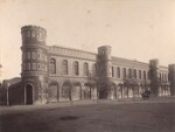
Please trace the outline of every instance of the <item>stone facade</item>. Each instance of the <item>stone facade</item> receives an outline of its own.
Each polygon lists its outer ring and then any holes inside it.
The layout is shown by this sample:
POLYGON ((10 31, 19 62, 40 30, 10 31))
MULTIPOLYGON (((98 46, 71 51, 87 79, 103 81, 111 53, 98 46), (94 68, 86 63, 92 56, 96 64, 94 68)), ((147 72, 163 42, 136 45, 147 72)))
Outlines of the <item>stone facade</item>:
MULTIPOLYGON (((23 91, 23 95, 17 95, 23 97, 23 104, 41 104, 57 102, 64 101, 73 101, 87 99, 95 99, 99 98, 110 99, 117 99, 128 98, 141 97, 141 94, 146 90, 151 90, 150 85, 150 80, 149 76, 150 66, 151 60, 148 64, 134 60, 130 60, 122 58, 111 56, 111 52, 112 48, 108 45, 102 46, 98 48, 98 53, 93 53, 85 51, 74 49, 56 46, 47 46, 46 43, 47 32, 44 28, 37 26, 31 26, 31 25, 22 27, 21 31, 22 37, 22 60, 21 87, 23 91)), ((169 68, 163 66, 157 65, 157 76, 160 85, 157 89, 159 96, 169 96, 171 91, 173 91, 174 87, 173 79, 171 79, 171 89, 170 91, 168 76, 168 70, 173 71, 173 75, 172 73, 171 76, 175 76, 172 64, 169 68)))

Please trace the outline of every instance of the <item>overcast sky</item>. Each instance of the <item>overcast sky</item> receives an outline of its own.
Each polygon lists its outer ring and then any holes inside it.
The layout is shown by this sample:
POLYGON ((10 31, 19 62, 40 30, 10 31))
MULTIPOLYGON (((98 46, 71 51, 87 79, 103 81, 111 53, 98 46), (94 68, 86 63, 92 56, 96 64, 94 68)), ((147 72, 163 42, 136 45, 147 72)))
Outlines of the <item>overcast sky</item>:
POLYGON ((0 0, 0 39, 1 57, 0 61, 3 66, 3 79, 18 76, 20 76, 21 70, 21 39, 20 28, 24 25, 32 24, 33 25, 39 25, 47 29, 48 36, 47 41, 47 45, 56 45, 80 49, 95 52, 97 52, 97 47, 103 45, 112 45, 112 55, 136 60, 146 62, 153 58, 159 58, 160 64, 166 66, 170 63, 175 63, 175 0, 0 0))

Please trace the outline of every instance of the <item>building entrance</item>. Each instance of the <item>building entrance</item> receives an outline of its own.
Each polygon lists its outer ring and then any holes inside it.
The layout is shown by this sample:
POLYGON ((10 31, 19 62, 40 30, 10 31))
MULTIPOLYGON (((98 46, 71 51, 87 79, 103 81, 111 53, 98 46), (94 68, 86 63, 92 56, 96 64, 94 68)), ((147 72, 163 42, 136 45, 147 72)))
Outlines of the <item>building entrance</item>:
POLYGON ((27 84, 26 89, 26 104, 33 104, 33 87, 31 85, 27 84))

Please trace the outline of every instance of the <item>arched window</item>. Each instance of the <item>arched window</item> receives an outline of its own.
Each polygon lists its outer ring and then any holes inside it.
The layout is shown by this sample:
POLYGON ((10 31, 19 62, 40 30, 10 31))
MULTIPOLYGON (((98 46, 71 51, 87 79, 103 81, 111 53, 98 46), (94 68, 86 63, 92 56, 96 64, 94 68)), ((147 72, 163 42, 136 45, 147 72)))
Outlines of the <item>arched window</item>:
POLYGON ((162 74, 160 72, 160 81, 162 81, 162 74))
POLYGON ((117 77, 120 78, 120 67, 117 67, 117 77))
POLYGON ((134 69, 134 78, 137 78, 137 71, 138 70, 134 69))
POLYGON ((84 69, 83 67, 84 73, 85 74, 83 75, 88 76, 89 72, 89 67, 88 63, 84 63, 84 69))
POLYGON ((97 70, 97 66, 96 63, 92 65, 92 69, 93 75, 96 75, 96 71, 97 71, 96 68, 97 70))
POLYGON ((114 77, 114 67, 112 65, 112 77, 114 77))
POLYGON ((123 68, 123 78, 126 78, 126 68, 123 68))
POLYGON ((79 75, 79 65, 77 61, 75 61, 73 65, 73 70, 75 75, 79 75))
POLYGON ((139 77, 141 80, 142 77, 142 73, 140 69, 139 71, 139 77))
POLYGON ((167 81, 167 74, 165 74, 165 81, 167 81))
POLYGON ((56 74, 56 60, 52 58, 51 60, 50 58, 50 63, 49 70, 51 74, 56 74))
POLYGON ((48 95, 48 101, 51 102, 57 102, 57 100, 59 96, 59 87, 57 83, 56 82, 52 82, 54 83, 49 84, 48 95))
POLYGON ((128 77, 131 78, 132 78, 132 71, 129 67, 128 72, 128 77))
POLYGON ((71 92, 72 86, 70 82, 64 82, 62 88, 62 97, 66 99, 70 99, 71 97, 71 92))
POLYGON ((62 66, 63 70, 63 74, 66 75, 68 75, 68 61, 67 60, 63 60, 62 66))
POLYGON ((143 71, 144 78, 146 81, 146 71, 143 71))

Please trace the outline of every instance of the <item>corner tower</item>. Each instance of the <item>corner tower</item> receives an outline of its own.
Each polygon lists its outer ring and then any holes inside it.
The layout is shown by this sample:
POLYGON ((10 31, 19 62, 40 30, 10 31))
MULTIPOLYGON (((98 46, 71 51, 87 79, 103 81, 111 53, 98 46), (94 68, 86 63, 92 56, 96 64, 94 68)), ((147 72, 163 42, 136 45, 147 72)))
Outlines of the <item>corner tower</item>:
POLYGON ((105 45, 106 46, 102 46, 98 48, 97 64, 98 66, 97 73, 98 77, 99 97, 102 98, 109 98, 109 95, 111 91, 110 86, 112 75, 112 70, 111 53, 111 46, 105 45))
POLYGON ((37 26, 29 25, 30 26, 25 26, 21 28, 22 42, 22 48, 21 46, 22 54, 22 73, 21 73, 24 90, 24 103, 27 104, 39 104, 46 103, 46 93, 48 86, 48 59, 47 52, 46 39, 47 33, 45 29, 41 27, 37 26))
POLYGON ((160 75, 159 71, 160 73, 159 68, 159 63, 158 59, 152 59, 151 61, 150 59, 149 66, 149 71, 150 85, 151 91, 154 96, 158 96, 159 92, 160 85, 161 81, 160 80, 160 76, 158 75, 160 75))
POLYGON ((169 72, 167 73, 169 74, 168 77, 170 83, 170 87, 171 95, 174 96, 175 94, 175 64, 170 64, 168 67, 169 72))

